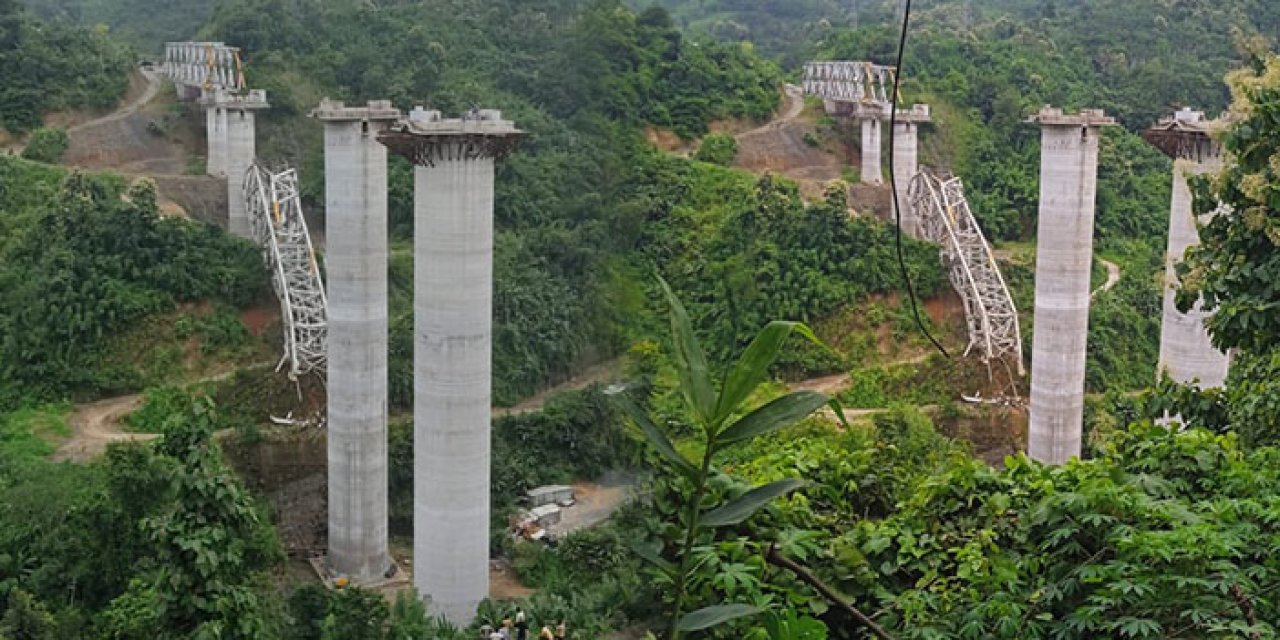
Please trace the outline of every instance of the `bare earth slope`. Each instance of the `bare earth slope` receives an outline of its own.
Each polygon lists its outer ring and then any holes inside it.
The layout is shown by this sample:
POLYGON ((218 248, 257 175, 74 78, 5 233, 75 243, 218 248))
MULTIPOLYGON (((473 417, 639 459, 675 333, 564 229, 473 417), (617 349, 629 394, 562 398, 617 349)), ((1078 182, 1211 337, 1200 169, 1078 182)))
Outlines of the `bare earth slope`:
POLYGON ((797 181, 806 200, 818 199, 823 196, 826 184, 841 177, 842 162, 840 156, 805 142, 807 133, 814 140, 818 140, 814 118, 804 113, 804 98, 802 89, 794 85, 786 85, 786 104, 777 118, 762 126, 737 135, 738 153, 734 166, 758 174, 769 172, 797 181))
POLYGON ((144 90, 130 98, 111 114, 73 126, 68 129, 69 146, 64 159, 66 164, 93 169, 111 169, 132 174, 182 174, 186 165, 186 152, 182 144, 165 134, 160 125, 165 121, 168 100, 157 100, 163 80, 151 70, 141 68, 138 73, 144 83, 144 90))

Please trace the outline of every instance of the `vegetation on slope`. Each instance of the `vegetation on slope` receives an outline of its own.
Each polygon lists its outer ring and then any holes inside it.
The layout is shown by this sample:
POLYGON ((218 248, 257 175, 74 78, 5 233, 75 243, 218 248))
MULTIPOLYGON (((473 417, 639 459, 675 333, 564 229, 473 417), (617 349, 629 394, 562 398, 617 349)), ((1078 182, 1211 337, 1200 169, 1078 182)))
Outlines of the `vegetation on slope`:
POLYGON ((119 357, 106 357, 112 346, 150 318, 172 313, 180 302, 212 301, 240 307, 251 303, 264 291, 265 281, 258 252, 249 244, 230 237, 211 226, 158 216, 153 185, 142 181, 126 189, 121 178, 73 173, 17 159, 0 157, 0 289, 6 293, 0 299, 0 411, 30 403, 64 398, 71 394, 135 387, 142 381, 119 357))
MULTIPOLYGON (((1277 637, 1275 585, 1280 584, 1275 433, 1273 255, 1269 222, 1275 212, 1275 62, 1268 58, 1238 91, 1247 119, 1227 140, 1241 160, 1202 202, 1226 200, 1240 212, 1210 225, 1199 271, 1192 262, 1187 295, 1203 291, 1225 311, 1214 335, 1245 354, 1225 393, 1200 394, 1179 388, 1117 408, 1093 439, 1092 460, 1051 468, 1016 457, 994 470, 937 434, 919 413, 898 407, 866 426, 837 430, 815 421, 708 458, 707 503, 739 499, 747 486, 804 477, 802 490, 731 526, 699 531, 682 556, 693 568, 677 588, 667 571, 642 569, 634 547, 674 549, 696 489, 676 473, 653 483, 616 525, 570 537, 553 549, 518 544, 513 551, 522 577, 544 590, 524 604, 537 621, 570 620, 571 637, 598 638, 625 626, 662 628, 661 605, 681 594, 686 610, 728 601, 766 608, 769 625, 739 621, 703 637, 859 638, 855 621, 794 574, 763 561, 770 548, 796 560, 901 638, 1277 637), (1220 432, 1152 426, 1164 407, 1220 432)), ((728 360, 767 318, 822 319, 868 294, 890 289, 894 266, 884 224, 847 218, 839 196, 806 208, 784 182, 748 177, 711 164, 663 157, 639 143, 638 128, 645 123, 700 131, 729 93, 767 110, 772 69, 743 48, 705 45, 743 63, 697 91, 676 91, 632 113, 654 73, 686 78, 704 62, 656 11, 636 16, 609 2, 591 3, 579 19, 568 3, 511 4, 523 24, 460 0, 445 27, 421 26, 444 49, 438 105, 457 111, 473 101, 499 105, 534 133, 527 150, 502 169, 499 251, 500 383, 512 398, 595 350, 617 349, 634 339, 666 339, 654 320, 649 271, 663 272, 687 301, 714 368, 728 360), (595 53, 571 75, 502 65, 499 53, 576 65, 550 36, 571 36, 595 53), (579 105, 564 99, 583 87, 599 90, 579 105), (550 25, 523 41, 515 26, 540 25, 550 25)), ((455 638, 476 636, 430 622, 422 606, 406 598, 390 608, 374 594, 302 589, 286 602, 262 582, 279 557, 271 530, 220 461, 208 433, 218 423, 205 400, 167 399, 166 437, 155 452, 129 445, 83 467, 51 464, 42 458, 63 429, 57 407, 0 416, 0 503, 10 508, 0 525, 0 636, 12 638, 455 638)), ((236 301, 262 280, 251 248, 178 222, 154 219, 152 196, 111 179, 63 175, 50 167, 11 160, 0 164, 0 290, 25 292, 22 306, 0 307, 0 339, 10 340, 14 326, 100 350, 103 335, 192 295, 236 301), (87 299, 62 295, 83 281, 92 284, 87 299), (167 267, 186 263, 181 281, 167 267)), ((417 17, 417 5, 331 5, 322 22, 294 12, 297 2, 226 4, 218 19, 313 42, 268 49, 256 66, 264 82, 278 82, 286 108, 305 109, 322 89, 381 98, 432 65, 411 66, 409 45, 384 69, 375 47, 408 39, 417 22, 375 16, 417 17), (336 34, 341 20, 353 43, 336 52, 315 34, 336 34), (339 79, 300 75, 357 58, 339 79), (351 29, 363 19, 387 31, 351 29)), ((1038 84, 1013 43, 974 48, 943 39, 936 54, 956 72, 938 79, 940 106, 981 115, 969 141, 1032 156, 1029 163, 970 160, 972 172, 999 171, 991 197, 1015 202, 1035 180, 1018 169, 1034 165, 1034 137, 988 126, 1025 106, 1019 93, 1090 98, 1091 82, 1038 84), (991 86, 972 90, 967 57, 990 61, 991 86)), ((615 412, 589 391, 538 415, 499 420, 494 433, 501 492, 627 461, 615 412), (568 447, 582 454, 553 465, 568 447)), ((1106 141, 1099 216, 1099 249, 1118 253, 1126 271, 1158 268, 1163 222, 1167 165, 1125 132, 1106 141)), ((631 352, 639 399, 680 454, 704 453, 690 431, 699 418, 672 401, 674 394, 704 394, 707 386, 676 382, 665 348, 642 342, 631 352)), ((406 401, 408 167, 397 163, 393 189, 400 238, 392 266, 397 317, 393 386, 406 401)), ((1130 340, 1141 325, 1127 311, 1149 318, 1156 299, 1139 275, 1099 299, 1112 340, 1130 340)), ((61 396, 81 380, 56 343, 15 351, 6 342, 0 356, 32 358, 70 383, 48 389, 18 380, 33 396, 61 396)), ((274 121, 272 151, 316 166, 315 128, 301 132, 296 111, 274 121)), ((407 431, 397 430, 392 450, 393 516, 405 522, 407 431)), ((907 243, 907 265, 926 288, 942 286, 933 256, 923 245, 907 243)), ((995 210, 989 224, 1025 238, 1032 199, 995 210)), ((484 603, 477 625, 511 613, 512 604, 484 603)), ((790 354, 805 371, 834 366, 798 349, 790 354)), ((750 407, 770 400, 778 389, 767 385, 745 400, 750 407)), ((1056 69, 1051 52, 1033 49, 1026 55, 1056 69)), ((649 451, 655 465, 672 465, 671 451, 649 451)), ((417 89, 403 89, 402 107, 421 97, 417 89)), ((1111 371, 1096 384, 1117 385, 1121 374, 1111 371)))
POLYGON ((0 439, 0 503, 6 505, 0 531, 0 610, 0 635, 16 639, 123 638, 271 638, 269 596, 263 573, 282 558, 278 544, 260 509, 224 465, 212 436, 213 414, 207 403, 184 407, 185 414, 153 452, 140 444, 113 448, 104 459, 83 465, 53 463, 0 439))
POLYGON ((106 28, 118 40, 128 43, 145 55, 159 56, 166 41, 188 40, 209 17, 216 3, 205 0, 168 0, 159 3, 149 0, 20 0, 34 12, 49 21, 71 23, 100 30, 106 28))
POLYGON ((57 109, 82 108, 102 109, 115 105, 127 88, 127 76, 132 64, 132 57, 128 50, 101 33, 80 27, 58 24, 44 24, 26 12, 17 0, 0 0, 0 78, 5 78, 0 90, 0 128, 18 134, 39 125, 44 114, 57 109))
MULTIPOLYGON (((224 2, 203 34, 245 48, 251 84, 267 88, 276 107, 265 119, 262 153, 300 163, 313 204, 321 200, 318 128, 299 118, 324 94, 349 100, 389 98, 403 108, 425 103, 455 114, 477 104, 498 107, 531 135, 519 152, 500 168, 497 184, 495 258, 495 400, 508 404, 591 360, 620 352, 631 338, 648 336, 649 272, 663 271, 694 304, 721 304, 708 322, 741 316, 738 327, 716 336, 714 351, 725 354, 745 339, 773 302, 788 301, 785 311, 807 319, 822 317, 866 294, 891 288, 892 258, 876 243, 888 237, 882 227, 863 221, 846 223, 836 202, 809 213, 781 187, 758 190, 746 176, 688 160, 669 159, 649 148, 639 135, 642 124, 668 128, 684 136, 700 136, 712 120, 731 117, 766 119, 778 103, 779 70, 744 46, 684 38, 661 9, 635 14, 612 0, 483 3, 465 0, 371 6, 361 3, 224 2), (708 281, 693 276, 734 255, 739 255, 725 273, 740 293, 732 303, 707 294, 708 281), (748 216, 770 221, 758 247, 730 247, 731 237, 748 216), (789 300, 788 288, 823 281, 819 297, 789 300), (843 229, 863 238, 826 239, 826 231, 843 229), (792 257, 810 255, 804 270, 793 273, 792 257), (752 282, 766 271, 780 276, 770 281, 752 282), (670 263, 672 250, 690 261, 670 263), (705 244, 719 233, 721 247, 705 244)), ((392 256, 392 402, 406 407, 409 396, 411 248, 397 241, 392 256)), ((410 167, 394 159, 391 171, 391 220, 396 238, 407 238, 413 226, 410 167)), ((913 269, 930 274, 937 267, 913 246, 913 269)))

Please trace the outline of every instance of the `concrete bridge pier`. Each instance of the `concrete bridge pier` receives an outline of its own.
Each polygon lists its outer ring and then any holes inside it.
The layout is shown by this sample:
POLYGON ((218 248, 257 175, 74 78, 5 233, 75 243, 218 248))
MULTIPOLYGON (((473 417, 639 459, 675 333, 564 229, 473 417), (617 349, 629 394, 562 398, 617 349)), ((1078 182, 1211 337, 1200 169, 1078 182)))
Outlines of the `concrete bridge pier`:
POLYGON ((333 575, 346 577, 357 584, 370 584, 385 578, 392 562, 388 549, 387 446, 387 418, 388 412, 387 153, 376 137, 401 115, 388 101, 376 101, 360 107, 325 100, 311 115, 324 124, 328 333, 328 457, 328 568, 333 575))
POLYGON ((521 133, 497 111, 474 111, 461 120, 442 120, 440 112, 416 108, 405 122, 378 136, 389 149, 415 163, 414 468, 414 585, 435 614, 441 614, 458 626, 470 623, 480 601, 488 596, 490 492, 490 443, 493 214, 495 161, 511 152, 521 133))
POLYGON ((215 96, 215 103, 224 113, 226 120, 226 133, 225 152, 222 163, 227 177, 228 203, 228 228, 231 233, 246 238, 252 238, 252 230, 243 193, 243 183, 246 172, 255 160, 256 154, 255 129, 255 111, 268 108, 265 91, 254 90, 242 95, 234 95, 220 90, 215 96))
POLYGON ((1115 123, 1100 110, 1083 110, 1074 116, 1047 106, 1029 120, 1042 126, 1040 197, 1037 242, 1035 301, 1028 456, 1057 465, 1081 454, 1086 352, 1099 133, 1101 127, 1115 123))
POLYGON ((1159 361, 1159 373, 1167 372, 1173 381, 1184 384, 1195 384, 1200 388, 1223 387, 1231 363, 1229 355, 1214 348, 1204 322, 1211 314, 1204 311, 1199 303, 1185 314, 1178 311, 1175 302, 1175 289, 1178 283, 1176 268, 1188 248, 1199 244, 1198 226, 1192 208, 1192 196, 1188 183, 1188 177, 1220 170, 1222 162, 1221 146, 1209 135, 1211 124, 1202 112, 1184 108, 1146 132, 1143 136, 1173 159, 1172 190, 1164 288, 1159 361))
POLYGON ((227 124, 226 111, 221 107, 215 104, 209 104, 205 106, 206 116, 206 134, 207 142, 206 173, 211 176, 226 176, 226 149, 227 141, 226 130, 227 124))
POLYGON ((883 176, 881 166, 881 125, 879 117, 874 116, 861 118, 861 162, 860 179, 861 183, 878 185, 883 183, 883 176))
POLYGON ((902 231, 912 237, 920 238, 922 234, 921 223, 914 210, 910 207, 907 194, 910 182, 919 170, 918 153, 918 130, 921 123, 930 122, 930 111, 928 105, 916 104, 910 109, 897 111, 893 132, 893 175, 901 218, 902 231))

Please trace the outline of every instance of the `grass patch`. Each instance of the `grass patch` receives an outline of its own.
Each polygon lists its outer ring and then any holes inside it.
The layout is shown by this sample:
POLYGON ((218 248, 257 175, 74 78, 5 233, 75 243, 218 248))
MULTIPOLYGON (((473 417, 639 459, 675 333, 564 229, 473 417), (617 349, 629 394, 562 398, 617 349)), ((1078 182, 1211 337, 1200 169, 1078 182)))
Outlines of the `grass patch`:
POLYGON ((867 367, 851 371, 851 387, 838 395, 840 401, 848 408, 873 409, 887 408, 897 404, 924 406, 931 405, 946 405, 957 400, 963 394, 968 394, 987 386, 987 373, 983 364, 974 357, 956 357, 949 360, 939 355, 932 355, 923 362, 867 367))
POLYGON ((20 409, 0 416, 0 460, 13 463, 46 457, 54 452, 61 443, 71 436, 71 429, 67 420, 72 407, 66 403, 58 403, 20 409))

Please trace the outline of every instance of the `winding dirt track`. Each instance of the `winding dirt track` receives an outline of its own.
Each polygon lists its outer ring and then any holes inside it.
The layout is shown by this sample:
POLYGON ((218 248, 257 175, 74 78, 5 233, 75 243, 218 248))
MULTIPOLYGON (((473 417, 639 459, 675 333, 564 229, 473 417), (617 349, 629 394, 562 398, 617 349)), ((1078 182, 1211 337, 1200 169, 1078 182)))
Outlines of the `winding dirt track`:
POLYGON ((804 110, 804 91, 796 85, 785 85, 786 106, 770 122, 737 135, 738 153, 733 166, 759 175, 770 173, 783 176, 796 182, 807 201, 822 198, 828 183, 841 177, 842 161, 838 156, 811 144, 816 128, 801 117, 804 110))
POLYGON ((1104 259, 1099 258, 1099 261, 1103 264, 1107 271, 1107 280, 1090 294, 1090 298, 1093 299, 1098 295, 1112 289, 1120 281, 1121 273, 1119 266, 1115 263, 1104 259))
POLYGON ((102 455, 109 444, 119 442, 142 442, 157 438, 158 434, 131 433, 123 431, 121 424, 123 418, 140 407, 142 402, 142 394, 131 394, 76 406, 68 421, 72 429, 72 437, 58 448, 51 458, 55 461, 84 462, 102 455))
MULTIPOLYGON (((103 454, 109 444, 120 442, 145 442, 157 438, 158 434, 131 433, 124 429, 123 419, 142 405, 142 394, 129 394, 76 405, 68 419, 73 434, 51 456, 54 461, 86 462, 103 454)), ((517 415, 541 410, 549 398, 560 392, 582 389, 593 384, 615 380, 620 374, 620 360, 613 360, 590 367, 567 381, 544 390, 511 407, 493 409, 493 416, 517 415)), ((238 370, 233 370, 186 383, 191 385, 228 379, 238 370)), ((252 369, 268 366, 272 363, 259 363, 245 368, 252 369)))
POLYGON ((67 129, 68 136, 89 129, 109 124, 123 119, 139 111, 156 97, 161 86, 161 80, 152 70, 145 68, 138 68, 139 73, 147 83, 143 92, 111 113, 101 117, 78 124, 67 129))
POLYGON ((550 397, 561 392, 579 390, 597 383, 605 383, 619 379, 621 372, 621 359, 615 359, 591 366, 566 381, 543 390, 510 407, 500 408, 495 407, 492 412, 493 417, 509 415, 517 415, 534 412, 541 410, 550 397))

